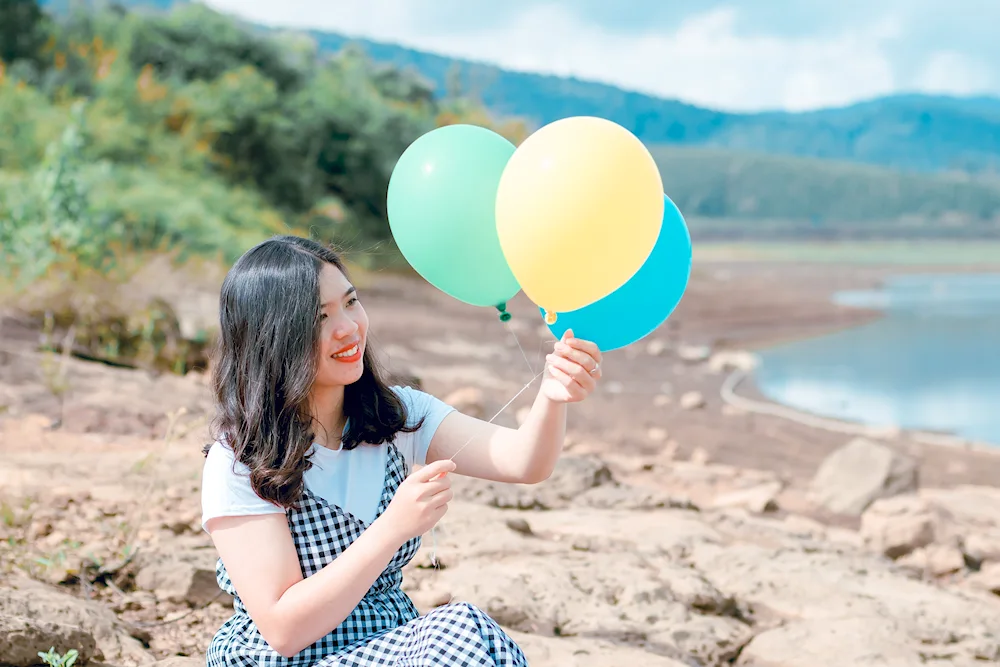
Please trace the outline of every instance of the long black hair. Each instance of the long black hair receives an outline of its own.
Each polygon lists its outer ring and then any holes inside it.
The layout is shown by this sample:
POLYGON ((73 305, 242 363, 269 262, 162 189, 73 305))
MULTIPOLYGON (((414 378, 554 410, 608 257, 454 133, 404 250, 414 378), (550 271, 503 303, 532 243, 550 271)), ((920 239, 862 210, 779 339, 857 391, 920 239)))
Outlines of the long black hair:
MULTIPOLYGON (((312 465, 307 455, 315 437, 308 396, 316 378, 320 323, 319 275, 324 265, 333 265, 347 276, 344 263, 336 252, 312 240, 291 236, 277 236, 252 247, 231 267, 222 286, 220 298, 220 329, 212 378, 217 407, 212 436, 232 449, 236 459, 249 467, 251 487, 259 497, 287 509, 295 507, 304 489, 303 474, 312 465)), ((342 446, 349 450, 363 444, 378 445, 392 440, 398 432, 414 432, 420 424, 407 426, 406 406, 389 386, 369 342, 364 352, 364 369, 359 380, 345 387, 343 410, 348 423, 342 446)))

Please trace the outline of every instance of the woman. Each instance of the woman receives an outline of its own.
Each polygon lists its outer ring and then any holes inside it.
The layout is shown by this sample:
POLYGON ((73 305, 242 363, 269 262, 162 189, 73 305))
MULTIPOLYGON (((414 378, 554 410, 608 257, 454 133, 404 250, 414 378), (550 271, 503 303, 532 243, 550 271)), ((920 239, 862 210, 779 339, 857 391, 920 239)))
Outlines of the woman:
POLYGON ((421 617, 401 588, 401 570, 419 549, 420 537, 442 518, 452 497, 448 472, 511 483, 537 483, 550 476, 564 440, 567 403, 585 399, 600 376, 600 354, 593 344, 568 337, 557 343, 529 417, 519 429, 504 428, 461 414, 430 395, 408 388, 386 386, 369 344, 367 316, 337 254, 314 242, 284 235, 258 244, 236 262, 223 283, 220 300, 220 345, 213 378, 217 401, 216 443, 208 448, 203 477, 203 523, 221 555, 216 573, 220 586, 235 597, 235 613, 215 636, 208 652, 208 665, 407 665, 525 665, 523 653, 495 622, 471 604, 450 604, 421 617))

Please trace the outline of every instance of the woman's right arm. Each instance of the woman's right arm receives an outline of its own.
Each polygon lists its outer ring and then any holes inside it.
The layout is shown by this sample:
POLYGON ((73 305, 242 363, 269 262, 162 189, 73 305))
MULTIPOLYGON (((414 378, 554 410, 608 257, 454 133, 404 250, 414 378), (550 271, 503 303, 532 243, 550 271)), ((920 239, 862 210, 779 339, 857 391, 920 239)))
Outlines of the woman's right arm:
POLYGON ((377 519, 343 552, 313 576, 303 578, 285 514, 216 517, 206 524, 235 589, 262 636, 276 652, 290 658, 338 627, 354 609, 386 567, 398 549, 404 542, 429 530, 443 515, 451 498, 450 484, 443 474, 455 469, 451 461, 441 461, 425 467, 411 475, 401 484, 387 510, 377 519))

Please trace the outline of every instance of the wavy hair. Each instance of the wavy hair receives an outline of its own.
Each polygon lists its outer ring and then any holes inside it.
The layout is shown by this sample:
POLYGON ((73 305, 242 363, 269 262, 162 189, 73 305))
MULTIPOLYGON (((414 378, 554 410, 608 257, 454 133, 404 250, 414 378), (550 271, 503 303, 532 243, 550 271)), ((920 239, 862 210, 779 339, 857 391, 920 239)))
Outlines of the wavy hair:
MULTIPOLYGON (((338 253, 312 240, 291 236, 277 236, 252 247, 232 266, 223 283, 220 296, 220 329, 212 377, 217 412, 213 425, 213 438, 232 449, 236 460, 249 467, 251 487, 260 498, 287 509, 296 507, 304 489, 303 473, 312 466, 308 454, 314 440, 314 426, 308 401, 317 371, 320 323, 319 273, 327 263, 348 274, 338 253)), ((359 380, 345 387, 343 410, 348 424, 342 447, 349 450, 364 444, 376 445, 391 441, 398 432, 415 432, 421 424, 407 426, 406 406, 389 386, 369 342, 364 352, 364 370, 359 380)))

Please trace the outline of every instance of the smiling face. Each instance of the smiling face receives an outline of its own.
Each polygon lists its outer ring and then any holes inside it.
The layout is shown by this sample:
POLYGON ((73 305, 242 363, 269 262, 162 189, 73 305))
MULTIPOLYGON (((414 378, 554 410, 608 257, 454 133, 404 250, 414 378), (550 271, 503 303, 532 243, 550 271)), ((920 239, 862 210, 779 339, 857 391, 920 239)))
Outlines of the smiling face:
POLYGON ((354 288, 343 273, 334 265, 324 264, 319 276, 319 286, 321 309, 320 319, 319 350, 315 387, 345 386, 360 380, 364 369, 364 355, 368 325, 368 317, 358 299, 354 288))

